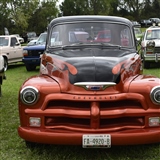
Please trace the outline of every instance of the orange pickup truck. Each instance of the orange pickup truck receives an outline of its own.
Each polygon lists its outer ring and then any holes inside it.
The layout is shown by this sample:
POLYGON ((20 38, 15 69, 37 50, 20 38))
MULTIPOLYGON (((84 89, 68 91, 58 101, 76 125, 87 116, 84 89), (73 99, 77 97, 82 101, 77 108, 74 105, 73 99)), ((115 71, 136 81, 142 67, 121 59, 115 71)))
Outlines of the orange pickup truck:
POLYGON ((160 143, 160 78, 153 76, 143 74, 142 60, 138 50, 133 26, 132 22, 127 19, 121 17, 107 16, 88 16, 66 16, 53 19, 48 26, 46 44, 44 52, 41 57, 40 68, 39 75, 31 77, 24 82, 20 88, 18 102, 20 124, 18 131, 19 136, 25 140, 27 146, 33 146, 38 143, 62 145, 79 145, 85 148, 109 148, 115 145, 133 145, 155 143, 160 143), (102 31, 109 31, 109 36, 106 36, 107 42, 101 41, 96 41, 94 38, 102 31), (69 33, 76 33, 79 37, 87 31, 89 39, 87 40, 83 38, 74 42, 69 33))

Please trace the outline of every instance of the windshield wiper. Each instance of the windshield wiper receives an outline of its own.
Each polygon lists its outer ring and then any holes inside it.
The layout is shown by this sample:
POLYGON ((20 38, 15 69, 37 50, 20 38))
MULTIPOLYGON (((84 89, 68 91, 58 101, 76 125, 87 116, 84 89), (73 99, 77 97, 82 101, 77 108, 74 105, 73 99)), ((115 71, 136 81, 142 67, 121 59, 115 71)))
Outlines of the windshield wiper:
POLYGON ((68 45, 58 46, 51 47, 49 48, 61 50, 74 49, 80 49, 89 48, 93 48, 108 49, 113 49, 111 48, 118 49, 128 49, 131 47, 123 46, 119 45, 105 42, 93 42, 95 41, 92 42, 88 43, 90 42, 83 43, 85 42, 79 42, 68 45))
POLYGON ((116 48, 121 49, 121 46, 120 45, 116 45, 108 43, 93 43, 95 42, 89 43, 83 43, 79 42, 81 43, 73 43, 75 44, 61 46, 63 50, 64 48, 64 50, 67 49, 75 49, 90 48, 96 48, 94 47, 98 48, 97 47, 102 49, 107 48, 116 48))

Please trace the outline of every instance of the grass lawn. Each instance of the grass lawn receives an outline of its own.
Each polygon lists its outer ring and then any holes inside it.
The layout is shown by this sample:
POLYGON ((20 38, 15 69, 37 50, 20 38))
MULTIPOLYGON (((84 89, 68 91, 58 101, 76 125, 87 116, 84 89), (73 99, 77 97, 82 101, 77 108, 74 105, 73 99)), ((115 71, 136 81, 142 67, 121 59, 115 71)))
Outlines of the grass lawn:
MULTIPOLYGON (((159 160, 160 154, 160 145, 158 144, 143 145, 131 146, 114 146, 109 149, 84 149, 80 146, 65 146, 49 145, 45 145, 37 146, 36 148, 30 149, 26 147, 24 141, 18 136, 17 129, 19 125, 19 121, 18 106, 17 102, 18 94, 19 89, 24 80, 33 75, 38 74, 38 70, 31 72, 27 72, 23 64, 19 63, 21 64, 10 65, 6 73, 7 78, 4 82, 2 86, 2 91, 3 97, 0 98, 0 160, 59 160, 159 160)), ((160 70, 157 68, 153 68, 148 70, 144 70, 144 74, 152 74, 160 77, 160 70)))

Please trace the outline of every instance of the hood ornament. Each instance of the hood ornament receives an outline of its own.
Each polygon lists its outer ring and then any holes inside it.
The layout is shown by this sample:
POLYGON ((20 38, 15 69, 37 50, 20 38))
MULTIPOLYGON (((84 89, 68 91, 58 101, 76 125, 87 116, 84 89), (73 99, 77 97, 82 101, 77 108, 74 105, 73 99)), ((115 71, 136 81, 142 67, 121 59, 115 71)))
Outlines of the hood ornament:
POLYGON ((113 82, 78 82, 73 84, 76 86, 78 86, 83 88, 87 90, 94 91, 99 91, 104 90, 109 87, 111 86, 115 86, 117 84, 113 82))

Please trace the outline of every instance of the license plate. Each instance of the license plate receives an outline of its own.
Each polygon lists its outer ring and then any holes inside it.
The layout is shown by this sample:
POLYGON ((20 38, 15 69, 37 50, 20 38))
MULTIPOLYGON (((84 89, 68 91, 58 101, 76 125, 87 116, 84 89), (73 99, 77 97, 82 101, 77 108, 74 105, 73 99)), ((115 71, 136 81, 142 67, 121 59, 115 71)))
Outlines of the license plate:
POLYGON ((111 146, 111 135, 109 134, 93 134, 87 135, 89 134, 85 135, 87 134, 83 135, 82 143, 82 147, 85 148, 110 148, 111 146))

